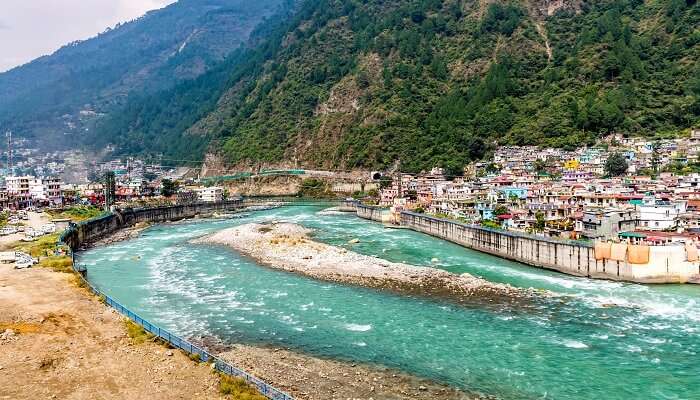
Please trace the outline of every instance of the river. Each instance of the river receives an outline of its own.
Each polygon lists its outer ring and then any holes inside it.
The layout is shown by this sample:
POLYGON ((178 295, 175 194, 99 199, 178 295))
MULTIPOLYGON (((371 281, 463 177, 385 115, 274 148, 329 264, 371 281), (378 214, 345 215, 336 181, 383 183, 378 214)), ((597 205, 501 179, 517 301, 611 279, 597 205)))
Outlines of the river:
POLYGON ((700 286, 668 285, 650 286, 577 278, 537 269, 480 253, 410 230, 391 230, 349 214, 321 214, 322 206, 294 206, 256 212, 240 219, 195 221, 149 228, 138 238, 82 252, 77 262, 88 267, 88 279, 106 293, 150 321, 184 337, 214 336, 226 342, 288 347, 307 354, 348 361, 383 365, 463 389, 506 399, 700 399, 700 286), (322 282, 266 268, 226 248, 189 244, 189 239, 239 224, 281 219, 315 229, 315 239, 388 260, 421 266, 430 265, 457 273, 468 272, 492 281, 546 290, 555 294, 526 310, 494 307, 460 307, 450 303, 322 282), (353 238, 360 238, 359 244, 347 244, 353 238))

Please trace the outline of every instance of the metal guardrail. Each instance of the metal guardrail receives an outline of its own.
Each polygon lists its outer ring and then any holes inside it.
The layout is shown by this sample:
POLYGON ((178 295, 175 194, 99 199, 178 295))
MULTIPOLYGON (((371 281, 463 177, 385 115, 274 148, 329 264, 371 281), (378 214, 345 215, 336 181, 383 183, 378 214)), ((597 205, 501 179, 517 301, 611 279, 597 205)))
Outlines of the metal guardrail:
MULTIPOLYGON (((228 375, 244 379, 248 383, 255 386, 262 395, 272 400, 295 400, 292 396, 275 388, 258 378, 230 364, 224 360, 189 342, 149 322, 101 291, 90 283, 85 277, 87 273, 87 267, 76 264, 75 253, 71 252, 72 263, 74 271, 77 273, 82 281, 90 291, 104 299, 104 303, 115 309, 115 310, 143 328, 144 330, 165 341, 174 347, 182 350, 192 355, 197 355, 202 362, 212 362, 216 370, 228 375)), ((63 240, 70 232, 75 227, 71 226, 62 233, 59 238, 59 244, 66 244, 63 240)), ((108 215, 97 218, 98 219, 108 217, 108 215)))
POLYGON ((449 223, 467 228, 490 232, 501 234, 505 236, 517 237, 527 239, 557 244, 563 244, 590 248, 593 246, 590 242, 567 239, 561 239, 551 238, 524 233, 485 227, 480 225, 468 224, 448 219, 406 211, 402 211, 401 214, 422 218, 439 222, 449 223))
POLYGON ((197 355, 202 362, 212 362, 216 370, 228 375, 244 379, 246 382, 255 386, 261 394, 272 400, 294 400, 293 397, 277 389, 258 378, 240 369, 235 367, 224 360, 189 342, 172 333, 153 324, 127 308, 109 296, 103 293, 89 282, 84 276, 87 271, 84 266, 77 266, 73 254, 73 266, 75 271, 79 274, 80 278, 93 293, 101 297, 107 305, 113 308, 118 312, 140 326, 148 332, 170 344, 172 346, 180 349, 191 355, 197 355))

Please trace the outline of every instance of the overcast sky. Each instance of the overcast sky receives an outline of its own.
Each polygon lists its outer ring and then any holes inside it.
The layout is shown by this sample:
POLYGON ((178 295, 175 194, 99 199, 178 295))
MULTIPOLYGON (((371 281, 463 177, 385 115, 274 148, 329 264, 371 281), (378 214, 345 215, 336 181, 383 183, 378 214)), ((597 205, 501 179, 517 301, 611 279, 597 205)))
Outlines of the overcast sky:
POLYGON ((176 0, 0 0, 0 73, 39 57, 53 52, 63 45, 76 40, 89 38, 120 22, 128 21, 142 15, 149 10, 160 8, 176 0))

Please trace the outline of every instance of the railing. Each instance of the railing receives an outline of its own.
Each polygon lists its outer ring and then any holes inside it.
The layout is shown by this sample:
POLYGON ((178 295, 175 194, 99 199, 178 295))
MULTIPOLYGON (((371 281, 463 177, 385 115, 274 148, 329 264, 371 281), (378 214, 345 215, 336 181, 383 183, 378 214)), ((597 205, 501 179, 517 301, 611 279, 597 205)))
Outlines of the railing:
POLYGON ((506 236, 516 237, 545 242, 559 244, 564 244, 583 247, 592 247, 592 243, 587 241, 581 241, 577 240, 552 238, 525 233, 505 230, 485 227, 486 226, 472 224, 468 224, 448 219, 436 217, 424 214, 420 214, 407 211, 402 211, 401 214, 417 218, 421 218, 438 222, 448 223, 467 228, 472 229, 500 234, 506 236))
POLYGON ((75 254, 71 253, 73 268, 87 288, 96 295, 103 299, 105 304, 109 305, 121 314, 140 326, 148 332, 170 344, 172 346, 180 349, 191 355, 197 355, 202 362, 212 362, 216 370, 228 375, 244 379, 248 383, 255 386, 262 395, 272 400, 294 400, 293 397, 277 389, 258 378, 240 369, 235 367, 224 360, 211 354, 202 348, 187 341, 151 323, 130 310, 109 296, 103 293, 89 282, 85 277, 87 273, 87 267, 78 265, 75 261, 75 254))

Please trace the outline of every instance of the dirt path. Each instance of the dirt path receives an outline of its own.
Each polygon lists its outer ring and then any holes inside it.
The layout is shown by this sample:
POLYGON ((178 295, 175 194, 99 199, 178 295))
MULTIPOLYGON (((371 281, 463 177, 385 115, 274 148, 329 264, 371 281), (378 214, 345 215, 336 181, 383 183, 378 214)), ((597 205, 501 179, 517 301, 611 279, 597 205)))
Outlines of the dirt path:
POLYGON ((0 265, 0 399, 219 399, 218 379, 206 364, 196 364, 179 351, 171 351, 160 345, 150 342, 133 346, 126 333, 122 317, 73 283, 75 276, 38 268, 15 270, 9 265, 0 265))

